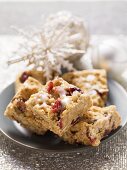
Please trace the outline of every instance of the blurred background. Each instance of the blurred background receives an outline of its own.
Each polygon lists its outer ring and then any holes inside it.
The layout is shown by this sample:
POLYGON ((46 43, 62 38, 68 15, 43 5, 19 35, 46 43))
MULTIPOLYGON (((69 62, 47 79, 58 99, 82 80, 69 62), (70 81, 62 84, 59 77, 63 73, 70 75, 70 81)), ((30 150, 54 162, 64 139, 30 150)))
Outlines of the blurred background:
POLYGON ((42 19, 42 14, 47 15, 47 14, 56 12, 62 10, 67 10, 71 11, 75 14, 82 16, 86 21, 88 23, 90 32, 93 34, 127 34, 127 21, 126 23, 127 15, 127 2, 125 1, 94 1, 96 0, 90 1, 78 1, 53 1, 55 0, 47 1, 30 0, 24 1, 20 1, 16 0, 15 2, 11 0, 5 1, 7 0, 0 0, 0 34, 15 34, 14 30, 9 27, 12 25, 14 25, 20 28, 26 28, 31 26, 34 25, 34 26, 39 24, 41 17, 42 19))

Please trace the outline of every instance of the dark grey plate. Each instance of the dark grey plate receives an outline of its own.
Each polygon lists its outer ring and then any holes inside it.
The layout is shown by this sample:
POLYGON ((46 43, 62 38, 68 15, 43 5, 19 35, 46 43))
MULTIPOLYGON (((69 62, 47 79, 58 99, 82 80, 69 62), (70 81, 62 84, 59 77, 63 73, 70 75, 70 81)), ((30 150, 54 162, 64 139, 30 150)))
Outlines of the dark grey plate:
MULTIPOLYGON (((4 112, 6 107, 14 95, 14 84, 11 84, 1 93, 0 98, 0 128, 3 133, 8 137, 14 141, 25 146, 36 149, 41 149, 42 151, 49 152, 68 152, 85 150, 89 146, 77 145, 71 145, 64 142, 59 138, 52 133, 50 132, 43 136, 39 136, 31 133, 25 129, 23 128, 17 123, 10 120, 4 116, 4 112)), ((122 118, 122 122, 121 127, 116 130, 117 131, 112 132, 109 136, 102 140, 102 142, 103 142, 109 139, 114 135, 124 126, 127 121, 127 94, 123 87, 116 82, 112 80, 110 80, 109 83, 109 87, 110 91, 108 99, 108 104, 113 104, 117 106, 117 109, 120 113, 122 118)))

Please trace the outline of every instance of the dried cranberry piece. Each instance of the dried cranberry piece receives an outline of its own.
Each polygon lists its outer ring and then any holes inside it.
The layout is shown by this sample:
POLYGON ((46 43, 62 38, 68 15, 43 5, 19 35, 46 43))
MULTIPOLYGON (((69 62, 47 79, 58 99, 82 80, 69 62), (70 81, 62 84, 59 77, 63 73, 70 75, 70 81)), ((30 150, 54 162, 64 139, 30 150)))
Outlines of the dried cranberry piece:
POLYGON ((74 91, 82 92, 81 89, 74 87, 70 87, 72 88, 68 88, 66 89, 67 93, 67 94, 65 95, 70 96, 72 95, 74 91))
POLYGON ((54 86, 52 81, 51 80, 48 84, 47 90, 49 94, 53 88, 53 86, 54 86))
POLYGON ((89 139, 91 144, 94 144, 96 140, 96 137, 91 137, 90 133, 89 135, 89 130, 87 128, 87 133, 86 134, 88 138, 89 139))
POLYGON ((23 72, 20 78, 20 82, 23 83, 27 80, 30 75, 26 72, 23 72))
POLYGON ((52 107, 52 112, 55 113, 61 113, 59 112, 63 111, 63 107, 60 99, 57 99, 52 107))
POLYGON ((89 137, 89 139, 92 145, 93 144, 94 144, 96 140, 96 138, 93 138, 89 137))
POLYGON ((23 99, 18 99, 17 103, 17 107, 19 111, 24 112, 26 111, 26 107, 25 103, 23 99))

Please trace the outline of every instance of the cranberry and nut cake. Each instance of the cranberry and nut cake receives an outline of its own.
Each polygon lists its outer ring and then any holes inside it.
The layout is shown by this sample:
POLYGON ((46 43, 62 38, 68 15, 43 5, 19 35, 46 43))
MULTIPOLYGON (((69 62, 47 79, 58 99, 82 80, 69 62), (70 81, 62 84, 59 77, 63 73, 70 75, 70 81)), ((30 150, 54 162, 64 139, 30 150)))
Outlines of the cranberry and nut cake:
POLYGON ((98 146, 100 143, 101 139, 102 139, 108 135, 111 131, 116 129, 120 126, 121 120, 119 113, 116 111, 116 107, 112 105, 113 106, 110 106, 102 108, 96 106, 92 106, 88 112, 84 114, 84 115, 83 119, 79 122, 75 124, 63 135, 63 139, 66 141, 67 141, 72 144, 75 143, 79 143, 87 145, 98 146))
POLYGON ((106 104, 108 90, 107 83, 106 71, 102 69, 96 70, 98 69, 92 69, 94 70, 89 70, 77 71, 66 73, 63 75, 63 79, 72 84, 78 87, 82 90, 88 93, 91 97, 93 101, 93 105, 102 107, 105 106, 105 102, 106 104))
POLYGON ((31 111, 27 105, 27 101, 28 101, 31 95, 36 93, 44 87, 36 80, 31 77, 29 77, 25 82, 17 93, 12 100, 6 109, 5 113, 4 114, 11 119, 17 121, 19 123, 24 127, 30 130, 35 133, 40 134, 44 134, 48 129, 48 123, 38 117, 35 117, 33 112, 31 111))
POLYGON ((32 77, 37 80, 42 84, 45 84, 46 82, 46 80, 44 76, 44 73, 41 71, 36 70, 32 69, 33 70, 26 70, 22 72, 19 74, 18 75, 16 79, 15 86, 16 93, 19 89, 20 89, 22 85, 28 78, 28 77, 32 77))
POLYGON ((37 93, 32 95, 28 101, 26 103, 31 111, 34 112, 35 117, 38 117, 43 119, 47 122, 49 122, 49 129, 60 136, 68 130, 72 125, 78 119, 83 116, 83 113, 87 111, 92 105, 92 102, 90 97, 84 93, 78 88, 68 83, 61 78, 55 78, 55 79, 46 83, 42 90, 37 93))
POLYGON ((26 77, 26 80, 22 84, 18 90, 18 91, 6 109, 5 115, 11 119, 16 121, 26 128, 37 134, 43 134, 49 130, 61 137, 66 141, 72 144, 77 143, 86 145, 97 146, 99 145, 101 140, 106 136, 113 130, 120 126, 121 120, 119 113, 116 110, 116 106, 100 107, 97 106, 103 106, 105 105, 108 89, 107 87, 106 74, 104 70, 86 70, 84 71, 80 71, 68 73, 64 74, 63 78, 57 77, 51 81, 48 81, 45 86, 30 76, 26 77), (92 95, 91 92, 96 92, 96 94, 92 95), (68 82, 64 81, 67 80, 68 82))

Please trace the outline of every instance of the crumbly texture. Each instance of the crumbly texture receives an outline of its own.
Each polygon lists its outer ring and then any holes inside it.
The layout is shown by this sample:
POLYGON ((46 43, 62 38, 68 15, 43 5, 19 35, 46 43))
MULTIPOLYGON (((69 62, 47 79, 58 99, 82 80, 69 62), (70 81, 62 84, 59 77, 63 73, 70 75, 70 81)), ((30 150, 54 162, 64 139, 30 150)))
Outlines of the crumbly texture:
POLYGON ((60 136, 68 130, 76 120, 83 116, 83 113, 87 111, 92 105, 92 102, 90 97, 84 93, 78 88, 73 85, 69 84, 61 78, 55 78, 54 80, 47 82, 47 83, 42 90, 37 93, 32 95, 28 101, 26 103, 30 110, 34 113, 35 117, 39 117, 43 119, 47 122, 49 122, 49 129, 55 133, 56 134, 60 136))
POLYGON ((88 93, 91 97, 93 101, 93 105, 96 106, 102 107, 105 106, 107 98, 108 91, 107 80, 106 71, 101 69, 100 70, 92 69, 94 70, 89 70, 77 71, 66 73, 63 75, 63 79, 72 84, 78 87, 82 90, 88 93))
POLYGON ((100 143, 101 139, 102 139, 106 136, 113 130, 114 130, 119 127, 121 123, 121 119, 119 114, 116 110, 116 107, 112 105, 113 106, 110 106, 102 108, 95 106, 91 107, 87 114, 85 112, 83 119, 70 128, 70 130, 63 135, 63 139, 68 142, 72 144, 75 143, 80 143, 86 145, 98 146, 100 143))
POLYGON ((44 85, 46 82, 46 80, 44 76, 44 73, 41 71, 36 70, 32 69, 33 70, 26 70, 17 75, 16 81, 15 84, 15 90, 16 92, 21 88, 23 84, 28 78, 29 77, 31 77, 37 80, 42 84, 44 85))
POLYGON ((25 82, 20 89, 16 94, 6 109, 5 113, 3 114, 9 118, 16 121, 22 125, 24 127, 30 130, 35 133, 40 134, 44 134, 48 129, 48 123, 38 117, 35 117, 34 114, 29 108, 26 103, 29 99, 31 95, 36 93, 44 87, 36 80, 31 77, 29 77, 25 82))

